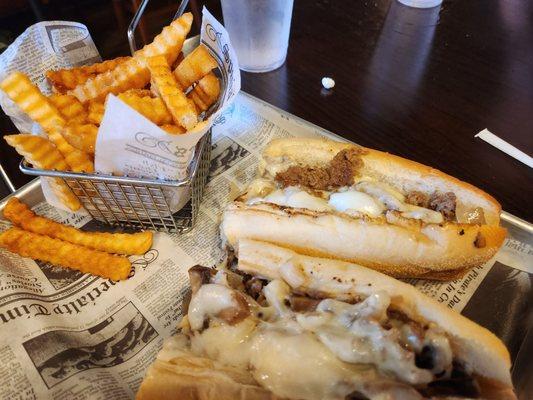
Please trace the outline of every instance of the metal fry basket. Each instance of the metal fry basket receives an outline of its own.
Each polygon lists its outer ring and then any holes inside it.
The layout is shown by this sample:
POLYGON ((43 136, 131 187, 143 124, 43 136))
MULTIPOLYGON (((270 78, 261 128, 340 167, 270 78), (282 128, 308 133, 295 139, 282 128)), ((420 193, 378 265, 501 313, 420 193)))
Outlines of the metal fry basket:
MULTIPOLYGON (((151 229, 169 232, 185 233, 195 225, 199 207, 209 171, 211 150, 211 130, 209 130, 197 144, 185 178, 181 180, 162 180, 139 177, 118 176, 95 173, 91 174, 35 169, 23 159, 20 164, 20 169, 24 174, 60 179, 67 184, 90 215, 96 220, 109 225, 138 229, 151 229), (178 212, 173 212, 173 201, 179 189, 182 195, 190 190, 190 199, 178 212)), ((132 53, 136 50, 134 32, 149 0, 143 0, 128 29, 128 38, 132 53)), ((182 14, 189 0, 182 0, 174 19, 182 14)))
POLYGON ((143 178, 121 177, 96 173, 92 174, 44 170, 33 168, 25 160, 21 161, 20 168, 22 172, 31 175, 58 178, 65 182, 78 198, 86 210, 96 220, 114 226, 142 229, 150 229, 182 233, 191 229, 195 223, 204 188, 209 171, 211 148, 211 136, 209 131, 198 143, 195 150, 195 155, 188 168, 188 173, 186 179, 174 181, 143 178), (190 190, 191 197, 184 207, 173 214, 171 204, 178 188, 185 190, 190 190))

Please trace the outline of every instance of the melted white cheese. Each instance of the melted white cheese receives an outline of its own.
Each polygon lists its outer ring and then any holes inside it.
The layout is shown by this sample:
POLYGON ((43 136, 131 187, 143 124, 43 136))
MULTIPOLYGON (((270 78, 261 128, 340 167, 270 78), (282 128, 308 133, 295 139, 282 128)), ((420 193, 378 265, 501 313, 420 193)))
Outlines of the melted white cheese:
POLYGON ((357 366, 348 364, 341 361, 333 354, 311 333, 304 333, 296 335, 287 334, 282 331, 263 329, 255 337, 250 362, 254 377, 259 384, 282 398, 313 400, 330 399, 343 399, 357 387, 356 383, 366 377, 371 378, 376 377, 373 369, 367 366, 357 366))
POLYGON ((443 217, 441 213, 426 208, 420 207, 413 205, 405 205, 405 211, 401 213, 402 217, 421 220, 427 223, 431 223, 438 224, 444 221, 443 217))
POLYGON ((334 210, 349 215, 365 214, 371 217, 379 217, 387 210, 400 210, 402 217, 421 220, 425 222, 438 224, 444 221, 442 214, 432 210, 404 203, 405 197, 399 192, 380 182, 361 180, 353 187, 341 187, 336 193, 322 192, 325 197, 330 196, 328 201, 321 197, 311 195, 307 192, 296 187, 272 190, 265 179, 257 179, 247 193, 247 204, 252 205, 260 203, 269 203, 281 206, 305 209, 313 211, 330 211, 334 210))
POLYGON ((402 380, 413 384, 430 382, 433 377, 431 371, 416 368, 414 353, 407 351, 398 343, 399 331, 393 328, 388 330, 382 327, 381 322, 386 319, 386 311, 390 303, 390 298, 384 291, 368 297, 365 301, 351 305, 346 303, 331 299, 324 300, 317 306, 316 313, 328 313, 328 318, 323 318, 319 320, 312 314, 297 314, 297 320, 302 327, 312 330, 328 349, 343 361, 356 364, 373 364, 383 371, 394 375, 402 380), (312 320, 307 322, 308 317, 312 320))
MULTIPOLYGON (((319 197, 313 196, 306 192, 294 187, 290 187, 283 190, 279 189, 272 192, 263 199, 254 199, 255 202, 265 202, 289 207, 306 209, 316 211, 327 211, 332 209, 325 200, 319 197)), ((248 204, 252 204, 249 201, 248 204)))
POLYGON ((394 210, 399 210, 403 211, 405 207, 405 196, 401 193, 395 190, 388 185, 380 182, 370 181, 365 181, 359 183, 355 186, 357 190, 368 194, 372 196, 377 199, 386 206, 387 209, 394 210))
POLYGON ((265 287, 263 293, 274 315, 258 318, 251 316, 232 326, 221 321, 211 320, 208 328, 202 330, 204 318, 215 314, 233 304, 232 289, 216 284, 204 284, 192 298, 188 316, 192 331, 190 335, 190 349, 195 354, 205 356, 223 363, 250 371, 257 382, 279 397, 307 400, 342 400, 355 390, 373 400, 390 399, 418 400, 422 397, 413 389, 399 381, 415 384, 425 384, 433 379, 433 372, 450 371, 452 355, 448 341, 442 332, 432 326, 424 340, 424 345, 431 345, 437 352, 434 371, 417 368, 414 362, 414 353, 407 350, 400 345, 401 325, 386 329, 381 325, 387 318, 387 310, 390 304, 390 298, 385 292, 378 292, 355 304, 351 304, 332 299, 326 299, 320 302, 314 312, 294 313, 286 303, 290 293, 290 287, 281 280, 273 280, 265 287), (396 381, 382 376, 396 376, 396 381))
POLYGON ((188 317, 190 326, 194 330, 198 330, 202 328, 205 320, 208 317, 215 316, 223 310, 229 308, 238 306, 233 296, 233 290, 225 286, 218 284, 206 284, 201 286, 192 298, 189 307, 188 317))
POLYGON ((328 204, 337 211, 349 214, 355 212, 360 212, 373 217, 378 217, 385 211, 385 207, 378 201, 372 197, 364 193, 353 190, 347 190, 347 191, 331 194, 328 204))
POLYGON ((266 179, 262 178, 257 178, 252 181, 248 187, 246 195, 247 199, 259 198, 263 198, 276 189, 275 183, 271 180, 266 179))
POLYGON ((452 364, 453 356, 449 341, 443 333, 437 329, 433 327, 426 332, 425 337, 425 344, 431 346, 433 349, 433 364, 432 372, 438 374, 443 372, 450 373, 452 364))
POLYGON ((191 337, 191 350, 196 354, 206 356, 211 359, 217 360, 225 364, 245 369, 248 368, 251 355, 250 350, 252 344, 252 340, 256 334, 256 321, 251 318, 247 318, 233 326, 225 324, 214 324, 201 332, 194 333, 191 337))
POLYGON ((287 315, 291 312, 286 302, 289 300, 290 290, 289 286, 281 280, 273 280, 267 285, 263 289, 263 293, 269 305, 273 306, 279 315, 287 315))

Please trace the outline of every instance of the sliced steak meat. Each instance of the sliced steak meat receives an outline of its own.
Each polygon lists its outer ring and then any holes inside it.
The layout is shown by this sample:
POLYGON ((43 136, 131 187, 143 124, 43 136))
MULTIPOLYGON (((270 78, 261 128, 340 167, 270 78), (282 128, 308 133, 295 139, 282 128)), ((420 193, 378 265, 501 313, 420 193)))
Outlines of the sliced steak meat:
POLYGON ((257 300, 261 294, 262 292, 263 287, 267 284, 267 281, 256 277, 247 280, 245 280, 245 290, 247 294, 255 300, 257 300))
POLYGON ((329 183, 329 175, 326 169, 322 168, 318 168, 298 166, 291 166, 285 171, 277 173, 275 179, 280 183, 282 187, 295 186, 303 186, 319 190, 326 190, 329 183))
POLYGON ((204 284, 210 283, 211 277, 215 275, 216 271, 211 268, 205 267, 200 265, 196 265, 191 267, 188 271, 192 293, 196 293, 199 288, 204 284))
POLYGON ((327 166, 323 167, 299 166, 290 166, 287 170, 277 173, 275 179, 282 187, 295 186, 301 186, 316 190, 327 190, 344 186, 351 186, 354 182, 354 177, 363 164, 361 156, 366 151, 360 148, 354 147, 349 149, 344 149, 337 153, 327 166))
POLYGON ((452 192, 448 192, 444 193, 440 192, 434 192, 431 196, 429 202, 429 208, 437 212, 441 212, 445 219, 450 220, 455 220, 456 202, 456 195, 452 192))
POLYGON ((305 296, 292 295, 290 298, 290 305, 292 310, 296 312, 310 312, 315 311, 317 306, 323 299, 316 299, 305 296))
POLYGON ((465 371, 461 364, 454 362, 453 365, 453 369, 450 378, 442 379, 434 381, 428 384, 426 388, 419 389, 419 392, 426 397, 430 398, 437 397, 453 396, 460 397, 465 397, 473 399, 479 398, 480 394, 480 387, 476 380, 465 371))
POLYGON ((234 292, 233 297, 235 301, 236 305, 235 307, 230 307, 223 310, 218 313, 217 317, 223 320, 227 323, 231 325, 237 324, 249 316, 251 312, 248 303, 246 299, 242 294, 238 292, 234 292))
POLYGON ((411 191, 406 194, 406 202, 409 204, 421 207, 428 208, 429 204, 430 196, 422 192, 418 191, 411 191))
POLYGON ((359 148, 351 148, 343 150, 336 154, 330 163, 329 170, 330 180, 329 187, 336 187, 349 186, 354 183, 354 177, 359 169, 362 167, 363 163, 361 156, 365 152, 359 148))

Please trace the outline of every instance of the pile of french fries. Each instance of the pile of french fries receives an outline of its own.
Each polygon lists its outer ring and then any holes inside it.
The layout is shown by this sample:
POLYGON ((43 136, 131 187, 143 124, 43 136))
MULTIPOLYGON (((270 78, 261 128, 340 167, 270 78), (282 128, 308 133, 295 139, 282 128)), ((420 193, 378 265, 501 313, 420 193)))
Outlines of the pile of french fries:
POLYGON ((0 233, 0 247, 4 248, 19 255, 92 274, 117 281, 125 279, 129 276, 131 269, 131 263, 125 255, 142 255, 152 247, 153 233, 148 231, 131 234, 119 233, 85 232, 70 226, 65 225, 35 214, 29 207, 13 196, 8 202, 3 212, 4 217, 13 223, 14 227, 0 233))
MULTIPOLYGON (((25 133, 4 136, 5 140, 30 162, 34 167, 41 169, 90 173, 94 171, 94 157, 96 138, 105 111, 107 95, 113 94, 170 134, 184 134, 200 123, 200 116, 216 102, 220 93, 220 83, 213 71, 218 65, 205 46, 200 45, 184 58, 181 52, 183 44, 190 30, 193 18, 191 13, 186 13, 168 26, 150 43, 130 57, 122 57, 87 66, 46 72, 46 76, 53 89, 53 95, 45 96, 22 72, 13 72, 0 83, 0 87, 30 118, 41 126, 46 138, 25 133)), ((76 211, 81 207, 79 200, 61 179, 54 178, 49 181, 54 192, 69 209, 76 211)))

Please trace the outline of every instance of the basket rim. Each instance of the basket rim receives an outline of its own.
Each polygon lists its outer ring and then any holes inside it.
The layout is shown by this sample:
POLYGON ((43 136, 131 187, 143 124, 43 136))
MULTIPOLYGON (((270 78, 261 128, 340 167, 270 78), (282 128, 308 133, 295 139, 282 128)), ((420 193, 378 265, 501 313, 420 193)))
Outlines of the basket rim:
POLYGON ((206 144, 209 143, 208 136, 212 135, 210 128, 203 137, 199 141, 196 146, 194 155, 187 169, 187 175, 184 179, 176 180, 168 180, 153 178, 141 177, 119 176, 96 172, 92 173, 85 173, 65 171, 49 170, 45 170, 33 167, 24 158, 20 161, 19 168, 24 174, 35 176, 55 177, 65 179, 100 181, 113 183, 146 184, 158 186, 165 186, 178 187, 190 185, 198 172, 202 153, 204 152, 206 144))

